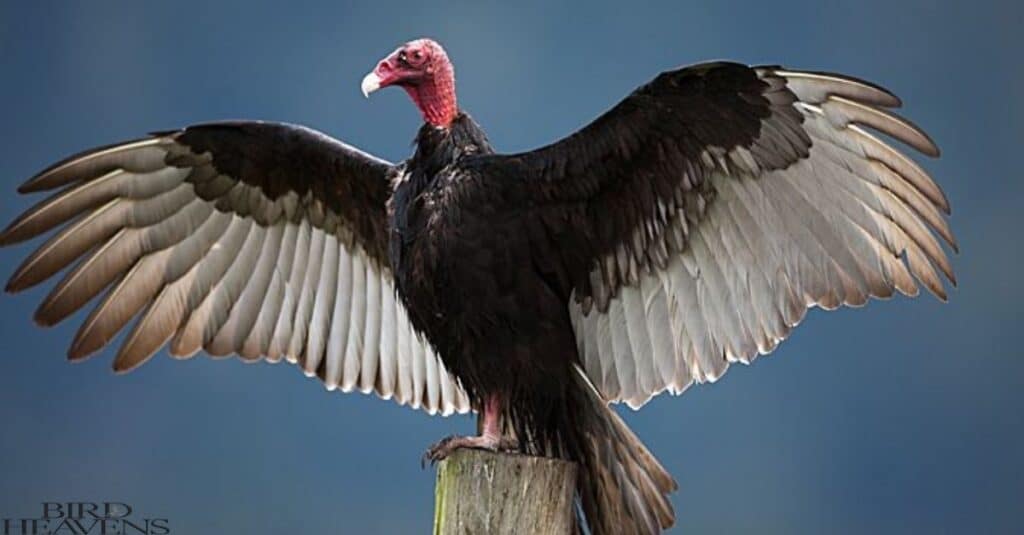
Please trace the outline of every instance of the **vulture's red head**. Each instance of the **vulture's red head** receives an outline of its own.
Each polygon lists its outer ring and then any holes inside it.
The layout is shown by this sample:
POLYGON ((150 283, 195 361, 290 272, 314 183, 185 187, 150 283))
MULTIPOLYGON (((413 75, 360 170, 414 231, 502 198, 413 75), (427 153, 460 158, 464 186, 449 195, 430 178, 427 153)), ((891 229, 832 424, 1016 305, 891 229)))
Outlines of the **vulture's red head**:
POLYGON ((361 89, 366 96, 380 88, 395 85, 399 86, 406 90, 421 112, 426 121, 436 126, 447 127, 458 113, 455 94, 453 68, 443 48, 435 41, 425 38, 408 42, 380 61, 376 68, 363 78, 361 89))

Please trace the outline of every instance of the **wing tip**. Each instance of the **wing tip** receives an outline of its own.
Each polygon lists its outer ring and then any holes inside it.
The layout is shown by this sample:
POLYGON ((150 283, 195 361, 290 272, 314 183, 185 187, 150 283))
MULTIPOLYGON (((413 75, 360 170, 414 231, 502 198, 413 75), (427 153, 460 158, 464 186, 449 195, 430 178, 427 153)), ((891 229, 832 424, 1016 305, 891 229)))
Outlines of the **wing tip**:
POLYGON ((916 139, 908 140, 900 138, 900 140, 912 147, 922 154, 928 157, 935 158, 941 157, 941 151, 939 147, 932 137, 925 130, 909 119, 902 116, 897 116, 899 121, 909 128, 912 132, 919 137, 916 139))
POLYGON ((13 220, 2 230, 0 230, 0 247, 4 247, 23 242, 35 236, 31 234, 27 235, 23 233, 19 235, 18 230, 29 214, 35 210, 30 210, 21 214, 13 220))
POLYGON ((44 328, 49 328, 58 324, 64 318, 53 317, 48 310, 41 306, 34 313, 32 318, 34 323, 38 326, 44 328))
POLYGON ((120 351, 111 364, 111 370, 117 375, 125 375, 136 369, 149 360, 154 355, 152 354, 148 355, 138 359, 135 355, 131 355, 126 352, 120 351))
POLYGON ((862 95, 862 98, 867 98, 866 102, 887 108, 897 109, 903 107, 903 101, 894 93, 882 86, 864 79, 844 74, 824 71, 778 68, 770 68, 774 73, 787 78, 792 77, 827 79, 836 82, 860 86, 869 91, 869 95, 862 95))
POLYGON ((0 247, 5 247, 16 244, 18 241, 12 238, 10 231, 10 227, 9 227, 0 232, 0 247))
POLYGON ((129 373, 134 369, 134 366, 124 364, 119 362, 120 359, 115 359, 111 365, 111 369, 114 374, 120 376, 125 375, 129 373))
POLYGON ((33 286, 33 285, 26 282, 22 270, 17 270, 10 278, 5 285, 4 291, 9 294, 14 294, 19 293, 33 286))
POLYGON ((76 340, 69 348, 66 355, 68 362, 78 362, 87 359, 94 351, 83 348, 81 342, 76 340))
POLYGON ((50 165, 37 173, 16 188, 19 194, 26 194, 49 190, 71 183, 79 179, 72 176, 66 176, 68 171, 78 165, 114 152, 137 149, 159 144, 167 140, 167 136, 149 136, 95 147, 73 154, 50 165))
POLYGON ((29 194, 47 190, 48 188, 44 186, 45 180, 51 173, 69 163, 76 157, 72 157, 56 163, 42 170, 20 184, 15 190, 20 194, 29 194))
POLYGON ((941 157, 941 151, 937 144, 934 140, 927 132, 912 121, 900 115, 899 119, 915 133, 920 138, 913 140, 900 140, 912 147, 925 156, 932 158, 937 158, 941 157))

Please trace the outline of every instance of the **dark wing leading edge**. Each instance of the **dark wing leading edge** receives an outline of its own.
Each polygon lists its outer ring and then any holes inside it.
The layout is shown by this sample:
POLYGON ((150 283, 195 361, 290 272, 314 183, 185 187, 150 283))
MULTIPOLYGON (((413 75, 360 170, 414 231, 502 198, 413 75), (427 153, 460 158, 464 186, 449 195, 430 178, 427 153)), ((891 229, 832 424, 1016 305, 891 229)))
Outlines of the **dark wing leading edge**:
POLYGON ((136 318, 114 360, 114 370, 127 371, 139 366, 167 344, 173 356, 187 358, 202 350, 212 355, 238 354, 245 361, 296 362, 308 376, 317 375, 329 389, 370 391, 435 414, 469 411, 466 395, 410 324, 403 306, 396 300, 387 255, 386 211, 391 165, 318 132, 298 126, 259 122, 224 122, 199 125, 82 153, 50 167, 20 187, 22 193, 59 190, 18 217, 0 235, 0 246, 17 243, 58 228, 12 275, 6 290, 14 292, 34 286, 75 263, 39 306, 34 319, 44 327, 61 321, 109 288, 75 335, 68 357, 79 360, 103 348, 131 319, 136 318))
POLYGON ((869 131, 879 131, 931 157, 939 151, 923 131, 887 110, 901 105, 895 96, 876 86, 840 75, 712 62, 664 73, 573 136, 529 153, 483 157, 473 164, 477 172, 504 176, 502 194, 523 206, 537 268, 573 294, 570 313, 585 371, 606 398, 638 407, 660 391, 680 392, 693 382, 716 381, 733 361, 747 362, 774 349, 802 319, 808 307, 862 306, 869 297, 890 297, 895 291, 916 296, 918 280, 942 299, 946 295, 940 273, 955 284, 951 265, 936 236, 957 247, 944 216, 950 209, 942 191, 918 165, 869 131))

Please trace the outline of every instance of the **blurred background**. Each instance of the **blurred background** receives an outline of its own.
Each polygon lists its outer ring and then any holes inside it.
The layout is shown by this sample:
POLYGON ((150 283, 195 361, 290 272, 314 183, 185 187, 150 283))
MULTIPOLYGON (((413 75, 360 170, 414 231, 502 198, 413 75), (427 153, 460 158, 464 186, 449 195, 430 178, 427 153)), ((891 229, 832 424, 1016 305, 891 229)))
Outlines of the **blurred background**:
MULTIPOLYGON (((680 399, 663 396, 625 418, 681 483, 673 497, 681 533, 1019 533, 1024 527, 1024 356, 1020 350, 1024 206, 1020 156, 1024 139, 1023 7, 1017 2, 651 2, 598 1, 560 6, 547 2, 373 3, 319 2, 4 2, 0 3, 0 95, 4 133, 0 149, 0 218, 5 223, 38 199, 15 195, 15 186, 48 164, 79 150, 189 123, 226 118, 255 118, 308 124, 392 161, 406 158, 420 118, 401 91, 385 91, 368 101, 358 92, 361 77, 400 42, 424 35, 443 42, 456 66, 460 104, 482 124, 500 150, 527 150, 571 133, 663 69, 718 58, 847 73, 881 83, 905 99, 905 114, 927 130, 944 150, 941 159, 924 163, 952 200, 952 223, 963 251, 954 260, 960 285, 946 305, 929 296, 872 303, 866 309, 811 313, 787 343, 750 367, 736 366, 717 384, 692 387, 680 399)), ((418 466, 424 447, 445 434, 473 432, 472 417, 434 418, 372 397, 330 393, 291 367, 196 358, 182 363, 161 356, 124 378, 109 372, 111 351, 75 366, 62 357, 83 314, 47 332, 33 326, 30 315, 47 290, 45 286, 0 301, 0 517, 37 517, 42 500, 126 501, 142 516, 169 518, 172 533, 424 533, 430 528, 434 473, 418 466)), ((0 250, 0 275, 6 279, 32 246, 0 250)))

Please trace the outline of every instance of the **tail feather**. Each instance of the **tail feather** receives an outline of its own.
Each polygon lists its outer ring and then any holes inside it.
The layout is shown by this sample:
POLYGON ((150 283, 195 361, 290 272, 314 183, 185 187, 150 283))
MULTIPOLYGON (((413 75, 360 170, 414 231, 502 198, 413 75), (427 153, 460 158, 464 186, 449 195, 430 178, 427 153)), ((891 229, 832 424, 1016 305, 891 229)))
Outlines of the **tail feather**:
POLYGON ((667 495, 678 488, 675 481, 600 395, 581 369, 577 367, 572 395, 577 413, 581 469, 578 484, 579 497, 588 528, 595 535, 638 535, 657 534, 674 525, 675 516, 667 495))

